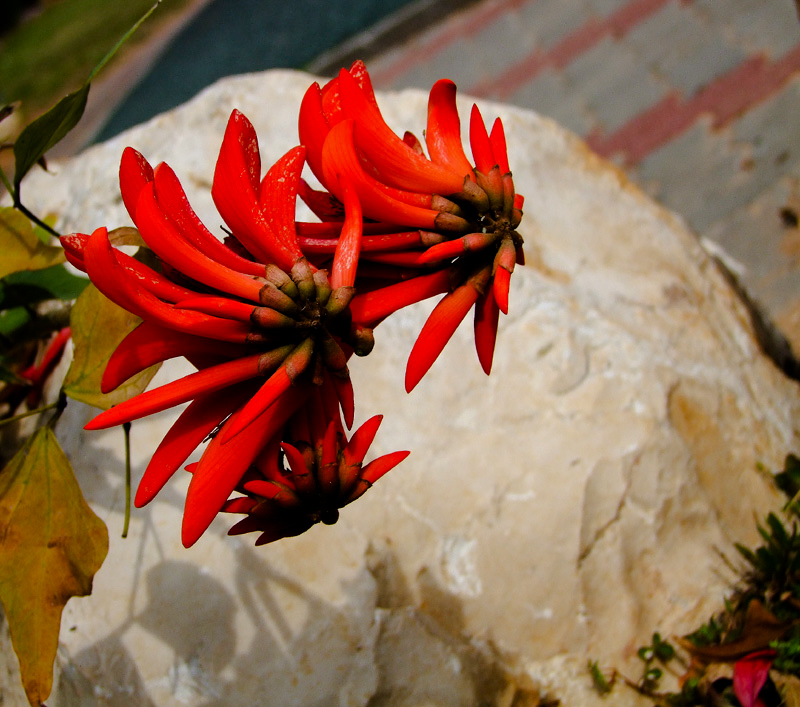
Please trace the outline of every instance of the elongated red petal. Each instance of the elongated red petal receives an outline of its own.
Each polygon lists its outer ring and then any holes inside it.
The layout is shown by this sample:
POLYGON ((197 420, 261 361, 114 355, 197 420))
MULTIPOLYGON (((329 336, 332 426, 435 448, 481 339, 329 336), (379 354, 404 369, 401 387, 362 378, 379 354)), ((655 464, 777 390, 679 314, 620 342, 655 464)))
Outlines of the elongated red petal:
POLYGON ((407 364, 405 379, 406 392, 411 392, 431 367, 469 310, 475 303, 479 294, 474 285, 468 282, 445 296, 436 306, 426 321, 412 349, 407 364))
POLYGON ((362 60, 358 59, 354 61, 349 70, 350 74, 359 86, 369 102, 378 108, 378 106, 370 76, 365 64, 362 60))
POLYGON ((394 312, 404 307, 448 291, 450 284, 450 274, 448 270, 442 270, 430 274, 421 276, 401 282, 354 297, 350 305, 350 310, 354 321, 367 326, 373 326, 394 312))
POLYGON ((477 105, 473 105, 470 118, 470 143, 477 170, 485 175, 488 174, 495 165, 497 161, 493 153, 491 143, 486 128, 485 124, 477 105))
POLYGON ((222 297, 195 297, 188 299, 179 301, 175 303, 176 307, 180 309, 187 309, 204 313, 227 319, 231 319, 244 322, 249 322, 255 308, 252 304, 247 303, 222 297))
POLYGON ((401 267, 412 268, 419 270, 420 263, 419 258, 422 253, 418 251, 406 251, 404 252, 365 252, 362 256, 362 262, 366 261, 394 265, 401 267))
POLYGON ((489 138, 492 150, 492 154, 500 170, 501 174, 506 174, 510 172, 506 139, 502 122, 498 116, 493 125, 489 138))
POLYGON ((156 198, 160 207, 181 233, 195 248, 208 257, 232 270, 256 277, 264 277, 264 264, 247 260, 227 247, 208 230, 191 207, 183 189, 173 170, 167 164, 163 163, 156 168, 154 181, 156 198))
POLYGON ((142 189, 137 210, 137 224, 145 241, 160 258, 184 274, 200 282, 223 291, 259 303, 259 292, 263 284, 250 276, 233 270, 213 260, 199 251, 181 236, 159 206, 155 195, 154 186, 151 182, 142 189))
POLYGON ((330 129, 323 112, 321 88, 315 81, 306 91, 300 106, 298 128, 300 143, 306 147, 307 151, 306 159, 311 170, 320 182, 325 185, 324 175, 322 168, 322 147, 330 129))
POLYGON ((361 249, 362 233, 362 211, 358 197, 347 177, 339 177, 345 211, 345 219, 335 252, 331 271, 330 284, 333 289, 343 286, 352 287, 355 281, 356 272, 361 249))
POLYGON ((300 177, 306 155, 306 147, 300 146, 294 148, 281 157, 268 171, 260 186, 260 203, 264 211, 271 230, 295 260, 303 256, 298 244, 295 223, 296 201, 300 177))
POLYGON ((284 452, 285 456, 293 475, 301 477, 310 473, 310 471, 301 452, 294 446, 288 443, 284 442, 280 444, 284 452))
POLYGON ((158 299, 137 284, 117 261, 114 250, 109 243, 106 228, 100 228, 93 233, 84 250, 87 271, 95 286, 112 301, 143 319, 152 319, 166 327, 206 337, 227 341, 244 343, 249 338, 250 328, 243 323, 220 319, 206 315, 185 310, 177 310, 158 299))
POLYGON ((377 458, 366 465, 363 470, 361 477, 363 480, 373 484, 380 478, 408 457, 411 451, 397 451, 377 458))
POLYGON ((254 128, 244 115, 234 109, 228 122, 216 166, 212 186, 212 197, 219 212, 236 237, 252 255, 262 262, 268 263, 273 262, 288 272, 296 259, 272 231, 259 205, 257 196, 260 178, 260 162, 258 144, 254 128))
MULTIPOLYGON (((265 444, 283 427, 287 420, 303 402, 309 393, 309 386, 300 386, 290 389, 282 396, 255 421, 223 447, 220 433, 214 437, 206 449, 192 477, 187 494, 182 527, 182 541, 185 547, 193 545, 208 527, 244 474, 265 444)), ((236 421, 237 411, 225 425, 236 421)))
POLYGON ((376 458, 364 467, 356 485, 350 493, 344 505, 351 503, 365 493, 375 482, 408 457, 410 451, 398 451, 376 458))
POLYGON ((131 147, 126 147, 122 154, 119 173, 120 189, 124 205, 132 220, 136 222, 135 214, 140 192, 146 184, 153 180, 154 176, 153 169, 145 158, 137 151, 131 147))
MULTIPOLYGON (((369 252, 399 251, 422 247, 423 243, 422 236, 419 230, 371 236, 362 235, 361 242, 361 252, 369 252)), ((302 251, 308 255, 317 255, 334 254, 339 238, 326 238, 300 237, 299 239, 302 251)), ((362 223, 362 231, 365 224, 362 223)))
POLYGON ((339 184, 339 176, 346 178, 358 195, 364 215, 368 217, 430 230, 434 229, 438 211, 409 204, 396 199, 389 194, 382 184, 366 173, 356 152, 353 140, 353 120, 345 120, 332 128, 323 146, 322 165, 328 187, 343 202, 343 197, 339 184))
POLYGON ((436 82, 432 88, 429 95, 427 128, 425 138, 431 160, 454 173, 469 177, 474 181, 474 171, 464 152, 461 137, 460 122, 456 105, 456 86, 450 79, 443 79, 436 82))
POLYGON ((223 437, 222 442, 227 443, 253 422, 282 395, 292 386, 292 381, 288 374, 286 365, 281 365, 248 401, 237 416, 235 421, 231 421, 221 433, 223 437))
POLYGON ((417 261, 418 264, 425 264, 437 262, 465 254, 463 253, 477 251, 487 247, 496 241, 496 236, 492 233, 472 233, 459 238, 433 245, 420 255, 417 261))
POLYGON ((383 415, 375 415, 363 423, 353 435, 343 451, 343 457, 346 463, 352 465, 361 464, 374 440, 381 423, 383 419, 383 415))
POLYGON ((149 462, 137 490, 134 501, 135 507, 141 507, 150 502, 178 469, 216 426, 244 402, 252 390, 252 386, 241 385, 227 388, 197 397, 181 414, 164 437, 149 462))
POLYGON ((166 302, 173 302, 190 297, 202 296, 182 286, 178 285, 122 251, 114 249, 114 254, 117 261, 136 282, 155 297, 166 302))
POLYGON ((124 338, 111 356, 106 366, 101 383, 101 392, 106 393, 114 389, 132 376, 157 363, 180 356, 191 355, 201 355, 224 356, 239 358, 247 352, 247 347, 175 331, 162 327, 154 323, 145 321, 124 338))
POLYGON ((474 338, 479 361, 484 372, 489 375, 491 370, 496 340, 500 310, 492 293, 488 291, 481 295, 476 303, 474 319, 474 338))
POLYGON ((335 389, 341 408, 344 422, 348 429, 351 429, 354 419, 354 392, 352 382, 349 376, 345 378, 331 375, 331 380, 335 389))
POLYGON ((231 361, 198 371, 149 391, 144 392, 102 413, 85 425, 85 429, 90 430, 104 429, 135 420, 188 401, 203 393, 209 393, 261 375, 262 366, 261 359, 263 354, 255 354, 244 358, 231 361))
POLYGON ((348 72, 341 70, 339 76, 339 90, 341 94, 343 114, 356 122, 355 141, 358 147, 376 167, 380 172, 382 181, 397 188, 446 196, 461 192, 464 175, 460 175, 430 161, 413 150, 387 126, 380 114, 348 72))
POLYGON ((498 267, 495 273, 493 283, 493 298, 496 302, 499 308, 504 314, 508 313, 510 283, 511 273, 503 267, 498 267))

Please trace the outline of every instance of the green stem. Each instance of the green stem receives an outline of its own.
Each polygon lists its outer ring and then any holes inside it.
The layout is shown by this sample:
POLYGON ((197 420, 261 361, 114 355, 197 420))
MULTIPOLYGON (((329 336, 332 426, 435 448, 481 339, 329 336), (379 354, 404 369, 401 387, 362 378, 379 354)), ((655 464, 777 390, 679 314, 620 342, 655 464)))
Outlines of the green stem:
POLYGON ((0 420, 0 426, 12 423, 30 416, 37 415, 58 407, 59 403, 58 401, 39 408, 15 415, 11 417, 0 420))
POLYGON ((126 538, 128 533, 130 518, 131 496, 131 466, 130 443, 130 437, 131 423, 127 422, 123 424, 123 428, 125 439, 125 510, 124 523, 121 537, 126 538))
POLYGON ((18 199, 19 191, 15 196, 14 203, 15 207, 22 213, 32 221, 52 235, 59 239, 61 234, 56 231, 50 226, 39 218, 25 207, 18 199))

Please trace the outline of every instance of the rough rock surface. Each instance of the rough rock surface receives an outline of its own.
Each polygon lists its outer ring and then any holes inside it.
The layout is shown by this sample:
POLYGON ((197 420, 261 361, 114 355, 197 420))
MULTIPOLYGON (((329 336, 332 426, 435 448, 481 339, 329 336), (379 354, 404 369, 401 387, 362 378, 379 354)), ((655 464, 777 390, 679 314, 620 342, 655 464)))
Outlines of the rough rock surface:
MULTIPOLYGON (((717 608, 732 579, 716 549, 757 540, 754 519, 780 503, 764 469, 779 469, 786 453, 797 449, 798 390, 758 350, 746 309, 679 218, 659 207, 561 127, 528 111, 481 103, 484 117, 503 116, 517 188, 526 198, 523 232, 528 263, 512 277, 511 313, 502 320, 493 374, 487 379, 479 370, 468 326, 461 329, 419 388, 409 397, 401 389, 406 356, 431 304, 407 310, 378 327, 374 354, 353 366, 359 417, 386 413, 374 453, 410 448, 414 453, 330 527, 316 527, 303 536, 254 550, 250 538, 227 538, 228 517, 218 521, 193 549, 180 546, 179 527, 186 478, 173 482, 148 508, 135 512, 129 540, 119 540, 123 501, 122 432, 80 433, 90 410, 71 403, 61 436, 90 502, 109 525, 113 543, 90 598, 71 600, 63 618, 59 684, 52 704, 358 706, 537 705, 547 696, 568 707, 606 704, 592 692, 585 661, 636 671, 635 651, 656 629, 666 636, 690 631, 717 608)), ((28 181, 25 194, 34 208, 58 212, 63 231, 128 225, 114 176, 122 148, 133 144, 154 164, 166 159, 181 178, 193 204, 212 230, 220 223, 209 197, 211 175, 227 117, 234 106, 248 115, 258 130, 265 165, 296 144, 296 112, 310 77, 288 71, 226 79, 174 111, 28 181)), ((427 96, 406 92, 379 97, 385 116, 396 129, 423 133, 427 96)), ((134 424, 135 474, 140 472, 174 415, 164 415, 134 424)), ((614 705, 649 705, 631 691, 616 690, 614 705)), ((176 373, 163 368, 159 381, 176 373)))

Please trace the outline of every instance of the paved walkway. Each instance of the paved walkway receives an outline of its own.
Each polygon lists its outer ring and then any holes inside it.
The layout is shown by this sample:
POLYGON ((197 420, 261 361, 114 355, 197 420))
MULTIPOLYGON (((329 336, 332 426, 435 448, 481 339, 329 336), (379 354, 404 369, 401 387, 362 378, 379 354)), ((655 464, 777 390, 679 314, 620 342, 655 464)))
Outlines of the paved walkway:
POLYGON ((724 247, 748 290, 769 312, 800 352, 800 231, 796 225, 800 208, 800 23, 791 0, 485 0, 430 26, 402 44, 368 60, 376 88, 429 87, 439 77, 453 78, 461 91, 530 108, 552 117, 584 138, 594 150, 624 167, 633 179, 662 203, 680 213, 698 234, 724 247))

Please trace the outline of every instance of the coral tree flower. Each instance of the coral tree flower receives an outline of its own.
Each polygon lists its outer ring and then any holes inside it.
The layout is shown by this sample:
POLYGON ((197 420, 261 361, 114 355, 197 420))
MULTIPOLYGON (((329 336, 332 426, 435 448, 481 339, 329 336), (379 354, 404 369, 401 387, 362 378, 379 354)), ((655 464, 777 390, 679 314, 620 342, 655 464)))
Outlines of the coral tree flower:
POLYGON ((85 428, 104 429, 188 403, 154 453, 135 495, 137 507, 149 502, 197 448, 210 439, 198 463, 192 464, 182 529, 183 544, 193 545, 220 511, 247 514, 230 532, 260 531, 257 545, 300 533, 316 522, 334 523, 340 511, 408 455, 398 451, 362 465, 382 418, 374 416, 347 439, 354 417, 354 397, 348 366, 352 354, 365 355, 373 348, 373 328, 399 308, 443 294, 414 344, 405 375, 409 392, 428 371, 459 324, 472 309, 478 358, 486 373, 490 372, 500 311, 507 312, 510 274, 523 257, 519 226, 523 198, 514 192, 502 124, 497 120, 489 133, 475 106, 469 124, 474 166, 463 151, 453 82, 439 80, 430 93, 426 142, 429 158, 413 135, 396 136, 383 121, 364 64, 357 62, 323 87, 313 83, 304 96, 299 115, 300 144, 281 157, 263 176, 255 129, 237 110, 229 118, 210 191, 229 234, 223 241, 212 234, 193 211, 174 172, 164 163, 153 169, 142 155, 128 147, 121 156, 120 181, 123 203, 159 266, 153 269, 119 249, 105 228, 61 238, 69 261, 86 272, 107 298, 143 319, 110 356, 101 387, 107 393, 151 364, 184 356, 198 370, 98 414, 85 428), (312 223, 295 221, 298 195, 320 220, 312 223), (306 162, 324 189, 314 189, 300 176, 306 162))
POLYGON ((120 183, 124 202, 145 243, 162 264, 158 273, 112 246, 106 229, 62 238, 70 262, 87 272, 96 286, 111 300, 144 320, 120 345, 110 359, 101 382, 103 391, 112 390, 134 374, 159 361, 182 356, 198 367, 196 372, 139 395, 97 416, 85 428, 101 429, 125 423, 190 401, 154 454, 135 496, 136 506, 146 504, 209 435, 213 437, 194 470, 186 501, 182 537, 188 547, 200 537, 248 470, 276 438, 280 442, 291 417, 312 408, 326 420, 339 419, 339 409, 349 427, 355 411, 347 363, 352 352, 367 353, 372 345, 371 331, 365 334, 351 319, 349 310, 361 233, 361 217, 357 201, 346 198, 344 231, 329 274, 311 265, 300 250, 294 224, 295 199, 306 150, 301 146, 290 151, 259 180, 258 148, 251 124, 235 110, 227 127, 211 193, 233 234, 232 247, 216 239, 195 215, 173 171, 164 163, 153 170, 141 154, 128 147, 121 160, 120 183))
POLYGON ((406 458, 408 452, 396 452, 381 456, 363 466, 363 461, 383 417, 377 415, 366 422, 347 441, 340 421, 333 419, 324 431, 320 424, 323 418, 311 409, 308 415, 297 413, 289 423, 289 434, 294 443, 281 442, 282 458, 277 453, 277 438, 264 449, 256 464, 251 466, 235 489, 243 495, 228 501, 221 510, 232 513, 246 513, 246 517, 233 526, 229 534, 241 534, 255 531, 260 533, 255 545, 265 544, 281 538, 300 534, 316 523, 333 524, 339 519, 339 509, 357 499, 382 476, 406 458))
MULTIPOLYGON (((522 239, 516 229, 521 219, 523 198, 515 192, 509 166, 503 125, 498 118, 489 133, 476 105, 472 109, 469 130, 474 166, 466 156, 462 146, 454 82, 440 79, 430 91, 425 139, 429 157, 425 157, 420 142, 408 133, 401 139, 386 124, 378 108, 367 72, 359 61, 349 71, 343 70, 323 87, 313 84, 306 93, 300 109, 299 128, 301 143, 306 146, 308 164, 333 201, 343 202, 342 177, 355 189, 365 217, 374 220, 382 230, 380 251, 364 248, 359 278, 384 281, 360 289, 352 304, 353 315, 371 327, 400 307, 439 294, 445 293, 425 324, 410 354, 406 374, 406 387, 410 392, 427 372, 467 313, 474 308, 475 341, 479 360, 487 375, 491 368, 500 311, 507 314, 510 277, 516 264, 523 262, 522 239)), ((325 202, 306 188, 301 193, 311 208, 325 202)))

